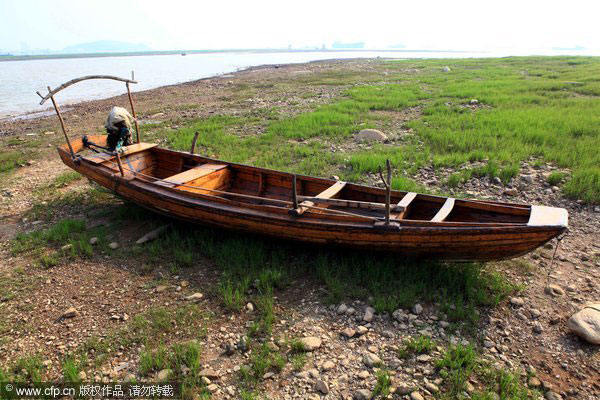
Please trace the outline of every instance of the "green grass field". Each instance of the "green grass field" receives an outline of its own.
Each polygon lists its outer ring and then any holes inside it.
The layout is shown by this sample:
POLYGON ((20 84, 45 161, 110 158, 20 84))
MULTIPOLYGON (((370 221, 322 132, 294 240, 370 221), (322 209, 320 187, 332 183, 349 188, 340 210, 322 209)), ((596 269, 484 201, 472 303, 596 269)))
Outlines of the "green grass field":
MULTIPOLYGON (((564 186, 564 193, 569 197, 591 203, 600 203, 600 101, 600 59, 588 57, 548 57, 534 58, 382 61, 374 65, 387 75, 372 73, 363 75, 362 84, 357 84, 360 73, 343 73, 302 77, 302 85, 341 85, 348 87, 342 96, 331 103, 292 117, 280 116, 273 109, 265 120, 249 115, 234 117, 214 117, 198 121, 175 132, 164 132, 171 148, 188 149, 195 131, 201 131, 200 144, 208 154, 234 161, 316 175, 337 174, 348 180, 359 180, 368 172, 376 172, 388 157, 397 171, 411 173, 424 166, 464 168, 463 174, 482 174, 501 177, 506 184, 519 173, 520 162, 534 157, 572 171, 564 186), (363 128, 385 126, 387 120, 411 105, 422 109, 421 117, 405 123, 417 134, 397 146, 375 146, 367 151, 328 152, 330 143, 341 145, 352 140, 352 134, 363 128), (246 126, 250 124, 265 124, 266 132, 259 135, 240 137, 227 130, 232 126, 246 126), (488 163, 484 170, 471 171, 470 164, 474 161, 484 161, 488 163), (468 107, 470 99, 478 99, 477 107, 468 107), (451 72, 441 72, 445 65, 451 66, 451 72), (392 112, 383 114, 376 111, 392 112)), ((395 188, 415 189, 416 185, 399 173, 395 188)))

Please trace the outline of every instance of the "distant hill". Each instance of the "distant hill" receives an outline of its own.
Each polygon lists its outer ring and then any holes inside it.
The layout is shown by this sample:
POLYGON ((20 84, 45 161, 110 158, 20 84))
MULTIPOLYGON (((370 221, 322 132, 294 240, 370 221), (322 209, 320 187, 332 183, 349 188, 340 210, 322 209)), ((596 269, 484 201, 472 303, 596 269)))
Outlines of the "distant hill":
POLYGON ((150 47, 142 43, 132 43, 106 40, 104 41, 99 41, 77 44, 66 47, 60 52, 64 54, 89 53, 119 52, 128 52, 149 51, 153 50, 150 47))

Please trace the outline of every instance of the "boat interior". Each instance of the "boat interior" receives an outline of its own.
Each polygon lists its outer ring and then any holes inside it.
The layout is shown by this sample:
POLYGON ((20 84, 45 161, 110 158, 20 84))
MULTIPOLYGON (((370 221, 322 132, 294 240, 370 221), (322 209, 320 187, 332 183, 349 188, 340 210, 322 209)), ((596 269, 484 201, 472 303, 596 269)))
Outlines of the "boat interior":
MULTIPOLYGON (((175 190, 185 194, 209 196, 233 199, 240 203, 273 205, 290 209, 294 201, 293 174, 213 160, 189 153, 160 149, 156 144, 140 143, 125 147, 118 159, 112 154, 90 150, 77 141, 75 151, 79 157, 103 169, 107 169, 115 175, 121 175, 120 162, 124 178, 141 180, 171 190, 175 190)), ((466 200, 398 191, 391 191, 390 221, 427 221, 431 223, 459 223, 472 225, 493 224, 527 225, 530 220, 532 206, 525 205, 466 200)), ((300 216, 307 212, 312 215, 322 213, 336 213, 351 216, 359 216, 381 219, 385 217, 386 194, 384 189, 325 179, 303 176, 296 176, 296 206, 294 215, 300 216)), ((94 143, 103 144, 104 136, 94 136, 94 143)))

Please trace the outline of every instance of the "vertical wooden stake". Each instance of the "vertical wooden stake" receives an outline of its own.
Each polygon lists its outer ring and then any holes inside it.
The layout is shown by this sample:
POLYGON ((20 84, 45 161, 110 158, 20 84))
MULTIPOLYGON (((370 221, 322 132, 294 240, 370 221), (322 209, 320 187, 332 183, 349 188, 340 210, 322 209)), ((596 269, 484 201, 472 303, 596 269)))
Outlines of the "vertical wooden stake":
POLYGON ((200 132, 196 131, 194 136, 190 152, 192 154, 194 154, 197 141, 199 134, 199 133, 200 132))
MULTIPOLYGON (((75 159, 75 155, 66 130, 65 126, 64 121, 60 112, 60 110, 53 96, 50 96, 51 100, 55 109, 57 115, 59 119, 62 130, 64 135, 72 157, 72 159, 75 159)), ((51 91, 49 86, 47 90, 51 91)))
POLYGON ((389 225, 390 221, 390 215, 391 195, 392 175, 391 164, 388 158, 386 161, 387 172, 386 193, 386 199, 385 214, 386 212, 385 221, 386 225, 389 225))
MULTIPOLYGON (((131 107, 135 125, 136 131, 137 144, 138 143, 140 143, 140 136, 139 127, 137 119, 133 100, 130 88, 129 82, 126 82, 126 86, 131 107)), ((133 77, 133 73, 132 71, 132 75, 133 77)))
POLYGON ((298 209, 297 187, 297 179, 295 173, 292 178, 292 195, 293 209, 298 209))
POLYGON ((121 176, 124 176, 124 172, 120 156, 119 152, 117 150, 116 155, 116 157, 119 170, 120 170, 121 176))

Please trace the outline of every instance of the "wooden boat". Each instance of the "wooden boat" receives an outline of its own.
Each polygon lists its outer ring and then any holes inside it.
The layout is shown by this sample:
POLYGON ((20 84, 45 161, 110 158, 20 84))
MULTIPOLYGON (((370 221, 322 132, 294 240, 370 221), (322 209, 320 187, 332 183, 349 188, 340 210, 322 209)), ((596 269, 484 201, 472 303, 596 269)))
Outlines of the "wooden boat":
MULTIPOLYGON (((155 144, 139 142, 135 144, 125 147, 122 153, 91 152, 80 138, 70 141, 64 130, 68 143, 58 148, 59 155, 66 165, 124 198, 158 213, 186 221, 244 232, 298 241, 373 250, 391 251, 410 256, 444 260, 481 261, 507 259, 528 253, 564 232, 568 224, 568 213, 564 209, 541 206, 458 199, 378 188, 339 181, 299 175, 223 161, 194 154, 195 140, 189 153, 160 148, 155 144)), ((102 146, 106 146, 106 136, 93 136, 88 140, 102 146)), ((53 98, 51 90, 47 97, 53 98)), ((56 108, 61 123, 60 111, 56 108)))

